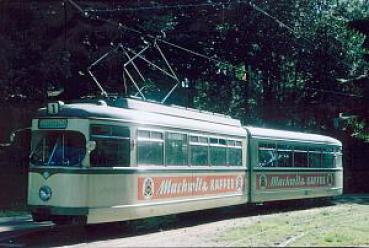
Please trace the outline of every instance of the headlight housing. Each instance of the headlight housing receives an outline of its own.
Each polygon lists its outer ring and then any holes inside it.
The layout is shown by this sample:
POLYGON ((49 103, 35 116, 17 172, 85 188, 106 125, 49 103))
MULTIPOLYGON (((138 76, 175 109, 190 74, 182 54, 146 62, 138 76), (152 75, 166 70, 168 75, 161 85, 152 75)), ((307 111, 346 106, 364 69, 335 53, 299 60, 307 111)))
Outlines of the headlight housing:
POLYGON ((50 187, 46 186, 42 186, 39 190, 39 198, 43 201, 47 201, 51 198, 52 194, 52 191, 50 187))

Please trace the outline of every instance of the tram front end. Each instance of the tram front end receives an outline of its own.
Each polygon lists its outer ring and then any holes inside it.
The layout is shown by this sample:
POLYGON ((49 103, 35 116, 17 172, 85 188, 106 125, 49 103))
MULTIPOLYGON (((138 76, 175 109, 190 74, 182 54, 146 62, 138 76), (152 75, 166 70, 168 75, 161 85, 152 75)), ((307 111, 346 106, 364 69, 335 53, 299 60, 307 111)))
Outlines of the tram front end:
POLYGON ((72 223, 85 223, 87 219, 88 211, 87 205, 88 201, 88 178, 85 170, 88 163, 88 146, 91 145, 87 140, 89 129, 89 123, 88 119, 78 118, 69 118, 61 116, 54 106, 40 111, 45 113, 47 111, 46 115, 34 118, 32 121, 32 126, 30 160, 30 164, 28 184, 28 195, 27 204, 34 221, 43 221, 50 220, 57 224, 72 223))

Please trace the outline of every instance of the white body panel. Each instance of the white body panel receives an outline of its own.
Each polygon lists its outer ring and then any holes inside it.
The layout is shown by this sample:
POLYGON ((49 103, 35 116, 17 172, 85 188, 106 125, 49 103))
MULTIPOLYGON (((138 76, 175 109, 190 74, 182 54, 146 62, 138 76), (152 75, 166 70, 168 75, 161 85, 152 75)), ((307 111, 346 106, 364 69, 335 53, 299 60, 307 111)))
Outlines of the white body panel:
POLYGON ((83 171, 64 173, 50 169, 51 175, 46 179, 40 174, 35 172, 30 174, 28 203, 33 206, 41 206, 59 209, 68 208, 87 208, 88 212, 87 223, 94 223, 129 220, 142 218, 218 207, 237 204, 247 203, 247 183, 246 174, 243 170, 203 172, 194 173, 190 170, 184 171, 153 170, 148 167, 148 172, 119 167, 116 174, 111 172, 107 174, 103 171, 95 170, 83 175, 83 171), (53 197, 46 203, 39 199, 37 190, 45 184, 52 189, 53 197), (152 191, 153 197, 148 199, 143 195, 142 184, 146 178, 152 179, 154 183, 152 191), (194 183, 186 192, 178 186, 174 187, 174 180, 180 181, 187 180, 187 184, 194 183), (173 180, 166 189, 161 189, 166 182, 162 179, 173 180), (217 179, 223 179, 222 185, 210 185, 217 179), (235 180, 242 177, 242 184, 237 186, 235 180), (202 184, 195 183, 202 180, 202 184))

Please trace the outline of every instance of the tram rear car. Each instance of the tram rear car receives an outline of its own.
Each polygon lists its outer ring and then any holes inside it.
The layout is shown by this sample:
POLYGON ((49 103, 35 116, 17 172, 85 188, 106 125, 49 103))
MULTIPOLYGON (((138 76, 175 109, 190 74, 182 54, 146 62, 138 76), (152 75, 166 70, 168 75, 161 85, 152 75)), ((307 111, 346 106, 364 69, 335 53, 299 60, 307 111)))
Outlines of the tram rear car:
POLYGON ((337 140, 330 137, 319 135, 285 131, 248 127, 249 140, 250 162, 249 166, 250 170, 250 202, 264 202, 276 200, 282 200, 333 196, 342 194, 343 187, 342 144, 337 140))
POLYGON ((73 104, 50 103, 47 108, 41 109, 32 122, 32 133, 28 196, 28 205, 35 221, 51 220, 57 223, 96 223, 129 220, 246 203, 336 195, 342 193, 341 143, 329 137, 241 126, 240 121, 221 115, 122 98, 73 104))

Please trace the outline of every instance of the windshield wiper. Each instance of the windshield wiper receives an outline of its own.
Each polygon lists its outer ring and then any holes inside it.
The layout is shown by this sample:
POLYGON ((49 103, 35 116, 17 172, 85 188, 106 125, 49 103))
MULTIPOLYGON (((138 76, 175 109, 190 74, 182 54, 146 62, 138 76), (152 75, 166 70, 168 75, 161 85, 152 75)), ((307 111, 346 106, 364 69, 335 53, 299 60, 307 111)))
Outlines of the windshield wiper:
POLYGON ((47 166, 49 166, 49 164, 51 161, 54 155, 60 140, 60 137, 58 137, 53 148, 53 150, 51 154, 47 163, 47 166))

